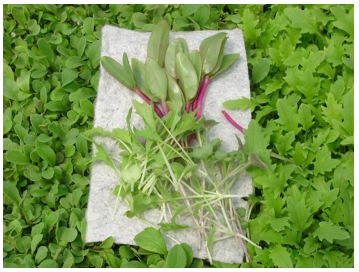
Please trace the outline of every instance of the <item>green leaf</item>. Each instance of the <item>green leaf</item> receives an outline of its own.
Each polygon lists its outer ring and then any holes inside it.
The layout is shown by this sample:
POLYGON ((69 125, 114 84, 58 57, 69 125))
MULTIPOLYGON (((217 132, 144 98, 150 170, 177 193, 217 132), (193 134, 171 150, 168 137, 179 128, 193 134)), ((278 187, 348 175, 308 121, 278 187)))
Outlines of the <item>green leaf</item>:
POLYGON ((94 19, 90 17, 87 17, 83 22, 83 30, 85 33, 85 34, 89 35, 93 34, 94 23, 94 19))
POLYGON ((103 56, 102 58, 101 56, 101 63, 104 68, 109 74, 126 87, 131 90, 133 90, 135 86, 135 83, 133 77, 128 75, 122 65, 112 58, 107 56, 103 56))
POLYGON ((350 39, 349 37, 348 41, 354 41, 354 7, 351 8, 347 14, 344 8, 344 7, 337 5, 330 8, 330 10, 337 20, 333 22, 333 25, 349 34, 350 39))
POLYGON ((276 267, 281 268, 293 268, 293 263, 290 257, 290 253, 286 250, 286 248, 278 244, 277 244, 273 246, 272 245, 269 255, 273 262, 276 267))
POLYGON ((320 241, 327 240, 329 243, 333 243, 333 240, 344 240, 349 238, 350 237, 348 232, 341 227, 331 222, 330 222, 323 221, 319 223, 319 227, 313 232, 313 237, 318 237, 320 241))
POLYGON ((13 101, 18 101, 18 95, 19 89, 17 85, 13 79, 8 78, 4 78, 3 83, 3 95, 10 99, 15 100, 13 101))
POLYGON ((198 81, 199 83, 202 77, 202 60, 198 50, 193 50, 188 56, 192 64, 195 69, 197 74, 198 81))
POLYGON ((313 17, 308 9, 301 10, 300 8, 296 7, 289 7, 284 9, 284 13, 292 22, 292 27, 301 29, 301 33, 307 33, 316 34, 320 35, 317 26, 315 19, 315 17, 313 17))
POLYGON ((192 101, 194 98, 196 94, 198 89, 199 83, 196 70, 194 66, 192 64, 188 57, 185 53, 179 52, 176 56, 176 74, 179 80, 179 84, 182 90, 185 97, 186 101, 192 101))
POLYGON ((82 59, 81 57, 77 56, 73 56, 69 58, 66 61, 65 66, 68 68, 76 68, 85 64, 85 63, 82 59))
POLYGON ((10 131, 12 127, 12 120, 7 116, 3 116, 3 135, 4 135, 10 131))
POLYGON ((31 238, 28 236, 21 236, 23 237, 19 237, 16 241, 16 247, 19 252, 22 253, 26 254, 30 249, 31 247, 31 238))
POLYGON ((57 230, 57 237, 58 241, 60 241, 73 242, 76 238, 78 233, 76 229, 75 228, 71 228, 61 227, 57 230))
POLYGON ((215 74, 211 75, 211 77, 212 79, 216 77, 220 74, 222 73, 231 67, 234 63, 239 57, 239 54, 237 53, 233 53, 235 54, 228 54, 224 55, 220 66, 218 70, 217 70, 215 74))
POLYGON ((187 256, 185 251, 182 246, 177 244, 170 249, 166 258, 166 267, 171 268, 185 268, 187 263, 187 256))
POLYGON ((168 92, 167 99, 175 105, 175 109, 171 109, 173 110, 176 111, 183 109, 185 103, 184 101, 184 97, 181 89, 178 85, 175 79, 173 78, 168 74, 167 75, 167 81, 168 85, 167 88, 168 92))
POLYGON ((31 254, 35 254, 34 253, 38 245, 41 241, 43 237, 43 234, 37 234, 32 238, 31 243, 31 254))
POLYGON ((260 82, 265 78, 266 78, 270 70, 270 63, 268 59, 266 58, 262 58, 258 60, 258 61, 254 66, 252 72, 252 82, 255 84, 260 82))
POLYGON ((56 162, 56 155, 53 149, 47 144, 36 141, 36 147, 38 155, 51 166, 55 166, 56 162))
POLYGON ((331 158, 331 154, 326 145, 324 145, 317 153, 316 155, 316 159, 314 163, 314 171, 318 173, 324 174, 325 172, 330 171, 337 166, 340 162, 338 159, 333 159, 331 158))
POLYGON ((29 160, 27 156, 22 152, 15 150, 10 150, 6 153, 6 157, 7 161, 8 161, 17 165, 25 165, 29 164, 29 160))
POLYGON ((201 42, 199 51, 202 59, 203 65, 202 69, 203 73, 207 75, 211 73, 214 68, 216 67, 220 54, 223 49, 224 44, 227 39, 227 34, 223 32, 221 32, 206 38, 201 42))
POLYGON ((134 240, 137 245, 142 248, 146 250, 164 255, 166 255, 167 251, 166 245, 164 240, 159 230, 156 229, 151 227, 147 227, 149 228, 146 228, 134 237, 134 240))
POLYGON ((137 114, 141 116, 143 120, 148 126, 148 127, 154 131, 156 131, 156 123, 154 117, 154 113, 151 107, 145 103, 141 103, 135 100, 132 100, 132 103, 135 109, 137 114))
POLYGON ((201 26, 204 26, 207 21, 209 20, 210 16, 210 10, 209 5, 202 5, 195 11, 193 19, 201 26))
POLYGON ((158 24, 155 25, 150 35, 147 47, 147 58, 150 58, 154 60, 161 67, 163 67, 165 58, 166 50, 168 48, 169 40, 169 34, 170 28, 166 21, 165 20, 161 20, 158 24))
POLYGON ((4 181, 3 184, 3 192, 15 205, 19 206, 21 202, 21 198, 18 190, 16 186, 12 183, 8 181, 4 181))
POLYGON ((65 68, 62 72, 62 86, 65 86, 74 81, 78 76, 78 71, 75 69, 69 68, 65 68))
POLYGON ((284 126, 284 127, 288 132, 292 131, 297 132, 298 130, 298 126, 299 120, 298 122, 297 103, 300 97, 292 95, 278 100, 276 105, 279 117, 280 118, 276 121, 279 123, 284 126))
POLYGON ((145 64, 134 58, 132 58, 131 61, 133 75, 136 85, 137 88, 152 100, 153 99, 153 95, 150 90, 146 81, 145 76, 145 64))
POLYGON ((124 169, 122 169, 121 174, 122 179, 126 182, 131 183, 132 183, 139 180, 141 176, 142 172, 141 167, 136 164, 134 165, 132 165, 124 169))
POLYGON ((38 268, 58 268, 58 264, 55 260, 49 259, 47 259, 43 261, 39 264, 38 268))
POLYGON ((145 65, 145 78, 149 88, 154 98, 161 101, 165 101, 165 100, 167 96, 167 77, 165 72, 155 60, 150 58, 147 58, 145 65))
POLYGON ((36 263, 40 263, 44 258, 46 258, 48 252, 48 248, 44 246, 40 246, 37 251, 36 256, 35 254, 35 259, 36 263))
POLYGON ((176 73, 175 62, 177 53, 182 52, 186 54, 188 54, 188 50, 186 41, 182 38, 176 38, 170 42, 165 55, 165 61, 164 65, 166 70, 170 76, 174 78, 178 78, 177 74, 176 73))

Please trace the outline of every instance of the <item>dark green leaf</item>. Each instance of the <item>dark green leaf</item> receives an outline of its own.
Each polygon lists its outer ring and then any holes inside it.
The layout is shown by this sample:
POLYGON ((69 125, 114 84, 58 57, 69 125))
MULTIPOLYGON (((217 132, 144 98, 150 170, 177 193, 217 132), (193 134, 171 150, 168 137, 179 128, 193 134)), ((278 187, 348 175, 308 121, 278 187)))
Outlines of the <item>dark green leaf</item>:
POLYGON ((181 245, 175 245, 170 249, 166 258, 166 267, 171 268, 185 268, 187 263, 187 256, 185 251, 181 245))
POLYGON ((164 255, 167 253, 167 250, 165 242, 159 230, 156 229, 151 227, 147 227, 149 228, 146 228, 134 237, 134 241, 135 241, 137 245, 146 250, 164 255))

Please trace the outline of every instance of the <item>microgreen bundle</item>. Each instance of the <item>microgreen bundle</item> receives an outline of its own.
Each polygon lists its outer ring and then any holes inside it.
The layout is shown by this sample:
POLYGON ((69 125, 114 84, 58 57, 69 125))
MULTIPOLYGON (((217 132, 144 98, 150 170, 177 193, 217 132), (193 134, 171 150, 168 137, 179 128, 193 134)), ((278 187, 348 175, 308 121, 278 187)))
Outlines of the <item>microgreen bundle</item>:
MULTIPOLYGON (((218 33, 203 40, 198 50, 189 51, 185 39, 179 38, 169 41, 169 27, 165 21, 161 21, 153 29, 147 47, 147 58, 144 64, 136 59, 131 59, 131 66, 126 53, 123 54, 123 65, 109 57, 102 57, 101 62, 105 70, 122 84, 142 98, 146 103, 132 101, 136 113, 142 118, 144 125, 142 129, 132 128, 130 122, 132 107, 126 117, 127 129, 117 128, 108 133, 97 127, 87 135, 98 134, 111 137, 116 140, 121 150, 120 158, 111 157, 100 144, 95 143, 97 147, 97 152, 93 160, 102 160, 117 173, 120 181, 114 190, 116 195, 128 204, 129 210, 126 215, 130 217, 136 216, 140 218, 147 209, 161 208, 162 212, 158 225, 163 231, 192 228, 196 230, 199 241, 205 240, 210 263, 212 261, 211 252, 214 242, 232 238, 237 238, 248 260, 249 256, 244 245, 243 239, 253 244, 244 234, 241 224, 248 216, 239 216, 237 207, 233 205, 233 199, 240 197, 234 192, 233 187, 245 170, 252 165, 266 167, 255 154, 245 154, 239 139, 239 150, 227 153, 219 149, 221 142, 218 138, 209 142, 207 132, 216 123, 202 118, 203 99, 208 85, 215 77, 230 67, 240 55, 236 54, 224 55, 224 46, 227 38, 225 33, 218 33), (192 224, 183 224, 183 218, 192 218, 192 224), (195 137, 199 144, 193 148, 190 144, 195 137)), ((241 128, 224 112, 225 117, 240 130, 241 128)))

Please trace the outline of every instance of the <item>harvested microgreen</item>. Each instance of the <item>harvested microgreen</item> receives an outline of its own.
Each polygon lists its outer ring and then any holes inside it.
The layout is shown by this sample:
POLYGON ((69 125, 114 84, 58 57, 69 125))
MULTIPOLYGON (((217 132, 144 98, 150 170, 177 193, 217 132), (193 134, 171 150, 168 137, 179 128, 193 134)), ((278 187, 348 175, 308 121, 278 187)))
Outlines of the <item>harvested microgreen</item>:
MULTIPOLYGON (((241 198, 232 187, 241 177, 246 169, 253 165, 266 168, 256 155, 244 153, 241 147, 236 151, 228 153, 220 150, 221 141, 217 139, 209 141, 207 137, 209 129, 217 123, 205 120, 202 116, 203 101, 208 84, 219 74, 229 68, 238 58, 239 54, 223 54, 227 36, 225 32, 218 33, 203 40, 198 50, 189 51, 185 40, 180 38, 169 41, 169 27, 165 21, 161 21, 153 28, 147 47, 147 58, 144 63, 136 59, 131 60, 132 68, 124 52, 122 65, 110 57, 102 57, 101 62, 105 70, 126 87, 140 96, 146 103, 132 101, 136 113, 142 118, 144 125, 143 129, 132 128, 129 122, 132 114, 131 107, 127 117, 127 129, 116 128, 111 132, 106 132, 99 128, 88 132, 88 136, 100 134, 115 139, 121 151, 120 158, 112 157, 96 142, 97 152, 92 161, 102 160, 117 172, 119 181, 114 190, 115 194, 128 205, 129 209, 126 214, 129 217, 137 216, 143 219, 143 212, 149 209, 158 208, 162 211, 157 227, 164 231, 190 228, 196 230, 198 241, 205 240, 209 261, 212 262, 212 247, 215 242, 231 238, 237 239, 248 261, 249 257, 243 240, 257 246, 247 238, 242 228, 233 199, 241 198), (191 218, 193 222, 189 225, 183 224, 183 218, 191 218), (194 146, 190 145, 196 137, 198 145, 194 146)), ((237 128, 237 124, 231 121, 237 128)))

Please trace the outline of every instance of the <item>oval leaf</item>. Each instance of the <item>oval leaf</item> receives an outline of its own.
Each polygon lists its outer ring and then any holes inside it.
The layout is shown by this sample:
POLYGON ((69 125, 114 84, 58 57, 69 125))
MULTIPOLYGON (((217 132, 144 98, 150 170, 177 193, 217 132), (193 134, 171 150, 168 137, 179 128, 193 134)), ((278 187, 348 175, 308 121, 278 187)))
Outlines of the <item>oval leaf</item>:
POLYGON ((6 153, 6 157, 7 161, 8 161, 17 165, 25 165, 29 164, 29 160, 26 155, 25 156, 22 152, 15 150, 10 150, 6 153))
POLYGON ((51 166, 55 166, 56 162, 56 155, 53 149, 47 144, 36 141, 36 147, 38 155, 51 166))
POLYGON ((167 100, 171 102, 170 104, 176 108, 174 109, 173 107, 172 110, 177 111, 181 109, 184 105, 184 97, 181 89, 178 85, 175 79, 173 78, 168 74, 167 73, 168 89, 168 95, 167 100))
POLYGON ((215 78, 217 76, 231 67, 234 63, 239 57, 239 54, 237 53, 233 53, 235 54, 228 54, 224 55, 220 66, 218 70, 212 75, 211 74, 211 79, 215 78))
POLYGON ((164 69, 159 66, 157 62, 150 58, 149 57, 146 61, 145 68, 145 78, 150 90, 154 97, 162 101, 166 100, 167 94, 167 77, 165 72, 164 69))
POLYGON ((258 83, 264 79, 268 74, 270 69, 270 64, 268 59, 266 58, 262 58, 258 60, 258 61, 254 66, 252 72, 252 81, 254 84, 258 83))
POLYGON ((167 250, 165 242, 159 230, 156 229, 152 227, 147 227, 149 228, 146 228, 134 237, 134 240, 137 245, 142 248, 146 250, 164 255, 167 253, 167 250))
POLYGON ((208 37, 201 42, 199 51, 203 62, 203 65, 202 70, 205 75, 210 74, 215 67, 216 67, 217 63, 222 47, 225 42, 227 38, 226 33, 222 32, 221 32, 209 37, 208 37))
POLYGON ((166 260, 166 267, 171 268, 185 268, 187 263, 187 256, 185 251, 181 245, 177 244, 178 245, 173 246, 169 252, 168 253, 166 260))
POLYGON ((125 71, 124 67, 122 65, 112 58, 108 56, 105 56, 101 57, 101 63, 103 67, 106 71, 107 72, 118 81, 126 87, 131 90, 133 90, 135 86, 133 78, 129 77, 125 71))
POLYGON ((152 33, 151 31, 151 33, 147 47, 147 57, 151 58, 156 61, 159 65, 161 67, 163 67, 164 63, 165 55, 169 42, 169 34, 170 28, 168 24, 164 19, 154 26, 152 33))
POLYGON ((186 101, 191 101, 195 96, 197 92, 199 83, 196 70, 192 64, 188 57, 185 53, 181 52, 177 54, 176 59, 176 73, 179 79, 179 84, 183 92, 186 99, 186 101))
POLYGON ((138 60, 133 58, 131 61, 134 79, 136 84, 136 87, 147 96, 152 100, 153 98, 153 96, 151 92, 145 79, 145 64, 138 60))
POLYGON ((175 70, 175 60, 177 53, 182 52, 187 54, 188 53, 188 49, 186 41, 182 38, 178 38, 171 41, 171 42, 168 47, 165 56, 165 68, 168 73, 174 78, 177 78, 175 70))
POLYGON ((200 81, 202 74, 202 60, 198 50, 193 50, 189 55, 189 59, 191 62, 197 73, 198 82, 199 81, 200 81))

